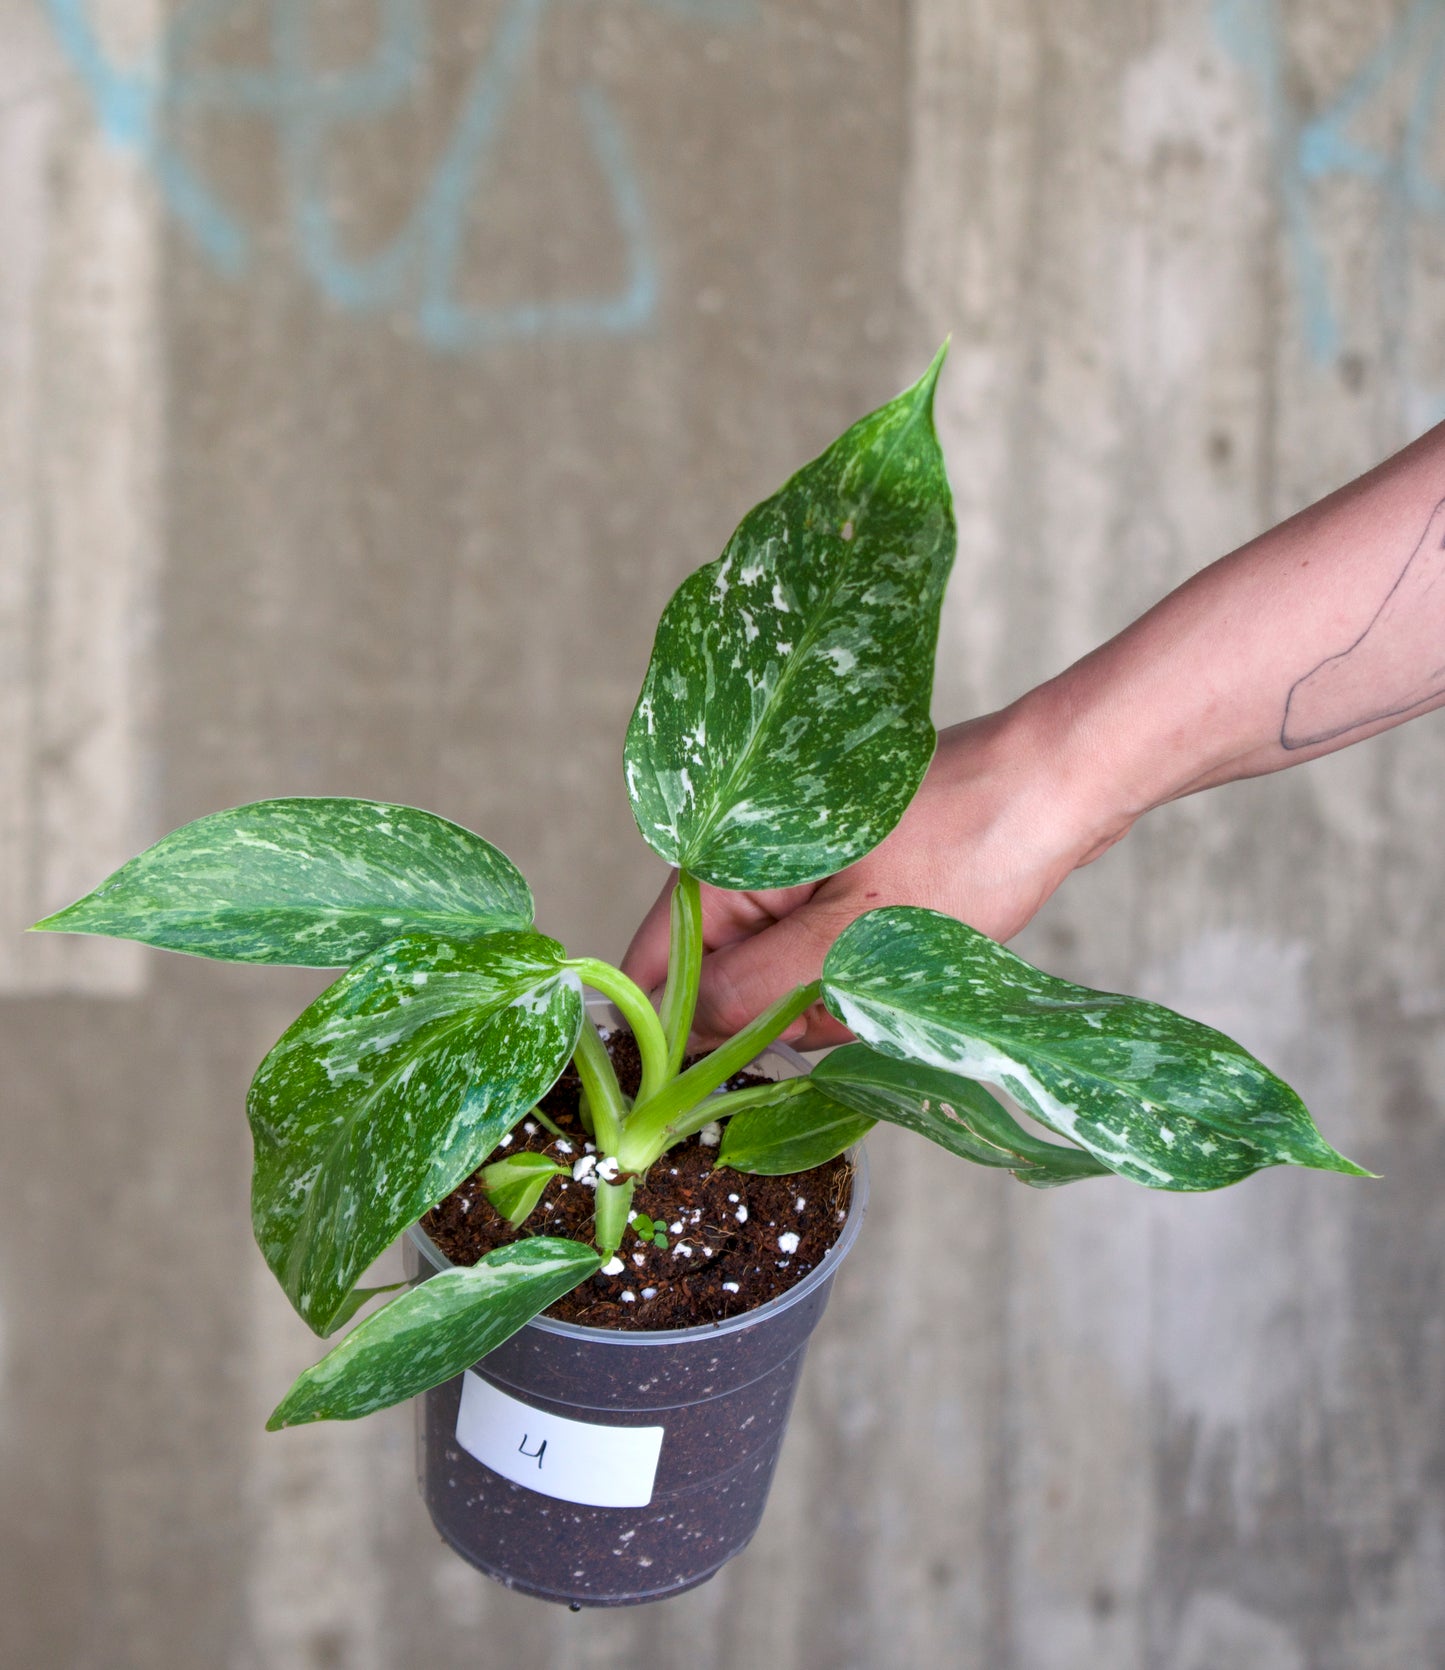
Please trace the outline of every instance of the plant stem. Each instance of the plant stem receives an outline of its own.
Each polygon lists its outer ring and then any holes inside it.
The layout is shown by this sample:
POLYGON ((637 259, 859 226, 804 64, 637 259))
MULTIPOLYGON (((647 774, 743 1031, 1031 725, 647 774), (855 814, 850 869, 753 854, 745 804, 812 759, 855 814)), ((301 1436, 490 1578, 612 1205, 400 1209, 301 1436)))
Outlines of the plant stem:
POLYGON ((678 1141, 694 1134, 713 1121, 721 1120, 759 1103, 773 1103, 800 1094, 809 1082, 807 1075, 798 1078, 772 1082, 766 1085, 749 1086, 738 1090, 710 1096, 686 1114, 671 1123, 672 1140, 678 1141))
POLYGON ((595 1122, 591 1110, 590 1102, 584 1085, 579 1097, 578 1108, 578 1115, 587 1136, 595 1140, 596 1132, 595 1122))
POLYGON ((630 1178, 618 1183, 599 1182, 597 1189, 595 1226, 597 1249, 608 1259, 617 1252, 630 1219, 635 1182, 630 1178))
POLYGON ((818 998, 818 981, 799 987, 779 1000, 728 1041, 669 1083, 661 1093, 646 1101, 640 1096, 627 1123, 619 1153, 625 1171, 645 1171, 663 1151, 681 1138, 680 1121, 720 1085, 760 1054, 783 1030, 818 998))
POLYGON ((704 946, 700 883, 686 869, 679 869, 670 903, 670 930, 668 972, 660 1009, 661 1022, 668 1045, 668 1078, 676 1077, 680 1071, 696 1007, 704 946))
POLYGON ((574 1058, 592 1116, 594 1139, 603 1155, 614 1154, 621 1141, 623 1125, 627 1115, 627 1106, 608 1052, 593 1022, 584 1018, 574 1058))
POLYGON ((559 1138, 565 1138, 565 1133, 546 1115, 541 1111, 540 1107, 533 1106, 529 1116, 540 1123, 555 1136, 559 1138))
POLYGON ((568 959, 565 966, 575 969, 583 981, 613 1001, 629 1024, 637 1042, 643 1065, 642 1081, 637 1101, 649 1100, 660 1092, 671 1076, 668 1070, 669 1051, 661 1022, 647 995, 619 969, 594 958, 568 959))

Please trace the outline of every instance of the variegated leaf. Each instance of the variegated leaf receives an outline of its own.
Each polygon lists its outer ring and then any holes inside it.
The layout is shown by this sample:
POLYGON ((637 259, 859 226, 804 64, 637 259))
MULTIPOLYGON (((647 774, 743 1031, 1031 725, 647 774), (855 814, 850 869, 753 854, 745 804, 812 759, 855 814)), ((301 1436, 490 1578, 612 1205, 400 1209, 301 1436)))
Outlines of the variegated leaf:
POLYGON ((531 926, 534 905, 526 881, 503 853, 467 829, 421 809, 373 801, 317 797, 261 801, 202 817, 179 828, 120 868, 91 894, 35 925, 37 929, 130 938, 176 951, 231 961, 327 967, 345 966, 404 933, 423 932, 469 937, 531 926))
POLYGON ((1107 1168, 1085 1151, 1044 1142, 1024 1131, 1001 1104, 977 1082, 917 1062, 894 1059, 858 1043, 834 1050, 804 1078, 780 1081, 776 1098, 752 1104, 728 1122, 719 1161, 741 1171, 780 1175, 823 1163, 856 1142, 880 1119, 918 1133, 976 1164, 1011 1170, 1021 1180, 1039 1188, 1109 1172, 1107 1168))
POLYGON ((559 944, 538 934, 505 933, 474 941, 411 935, 382 948, 344 974, 296 1020, 260 1065, 247 1100, 254 1141, 253 1224, 261 1250, 300 1314, 319 1334, 331 1331, 352 1284, 398 1233, 468 1176, 555 1081, 575 1047, 583 1016, 580 985, 559 944))
POLYGON ((601 1261, 596 1249, 566 1239, 535 1237, 491 1251, 475 1267, 450 1269, 434 1276, 367 1318, 317 1364, 303 1372, 266 1423, 269 1430, 325 1419, 354 1419, 393 1405, 444 1382, 474 1364, 556 1300, 595 1272, 601 1261))
POLYGON ((1235 1042, 1209 1027, 1142 999, 1090 990, 1049 976, 961 922, 933 911, 892 906, 868 913, 851 924, 830 949, 821 984, 828 1009, 864 1042, 885 1054, 997 1084, 1044 1124, 1087 1150, 1112 1170, 1146 1186, 1175 1190, 1216 1189, 1275 1164, 1293 1164, 1367 1176, 1322 1139, 1296 1093, 1235 1042))
POLYGON ((941 598, 954 552, 955 532, 948 483, 932 420, 933 393, 943 351, 917 385, 861 421, 743 520, 721 557, 686 579, 665 610, 624 749, 628 787, 639 829, 660 855, 714 885, 733 888, 776 887, 828 876, 864 855, 895 826, 923 778, 935 744, 929 709, 941 598))

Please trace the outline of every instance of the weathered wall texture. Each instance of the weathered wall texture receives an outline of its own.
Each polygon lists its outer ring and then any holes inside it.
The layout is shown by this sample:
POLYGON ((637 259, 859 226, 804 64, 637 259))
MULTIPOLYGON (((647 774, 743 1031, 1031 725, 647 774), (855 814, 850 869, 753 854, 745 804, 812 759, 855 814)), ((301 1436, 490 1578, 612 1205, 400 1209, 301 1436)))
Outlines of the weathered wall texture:
POLYGON ((1328 1135, 1384 1182, 1272 1172, 1215 1198, 1161 1199, 1113 1182, 1042 1196, 967 1170, 895 1131, 875 1140, 875 1213, 817 1341, 768 1518, 751 1552, 697 1594, 632 1614, 575 1618, 495 1589, 442 1551, 414 1494, 408 1413, 266 1437, 264 1415, 314 1348, 249 1244, 244 1090, 252 1067, 322 976, 202 965, 110 944, 22 939, 13 931, 186 818, 261 795, 343 792, 426 804, 485 832, 525 864, 547 927, 578 947, 615 955, 660 878, 630 826, 617 753, 661 602, 759 496, 955 336, 940 405, 963 534, 939 670, 941 721, 999 704, 1102 639, 1193 569, 1369 465, 1445 413, 1445 5, 1438 0, 913 0, 598 0, 586 7, 535 0, 184 0, 0 0, 0 1040, 6 1065, 0 1203, 0 1659, 80 1670, 378 1670, 449 1663, 831 1670, 953 1663, 993 1670, 1413 1670, 1445 1661, 1445 964, 1438 834, 1445 812, 1445 729, 1437 717, 1303 770, 1177 804, 1067 886, 1021 947, 1057 972, 1154 996, 1233 1031, 1301 1087, 1328 1135))

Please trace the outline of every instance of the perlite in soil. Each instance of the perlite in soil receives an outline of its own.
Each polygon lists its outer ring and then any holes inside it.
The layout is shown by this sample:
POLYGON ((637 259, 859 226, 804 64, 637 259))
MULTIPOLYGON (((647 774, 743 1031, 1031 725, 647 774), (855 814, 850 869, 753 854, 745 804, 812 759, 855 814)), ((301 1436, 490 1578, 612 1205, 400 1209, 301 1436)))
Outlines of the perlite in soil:
POLYGON ((630 1247, 633 1191, 674 1146, 702 1130, 718 1141, 717 1164, 742 1172, 791 1175, 846 1151, 880 1119, 904 1126, 958 1156, 1043 1188, 1110 1174, 1162 1191, 1214 1190, 1278 1163, 1367 1176, 1325 1142, 1295 1092, 1229 1037, 1157 1005, 1056 980, 960 922, 923 908, 889 907, 858 917, 829 949, 820 980, 793 990, 705 1059, 683 1068, 703 952, 700 884, 743 890, 818 881, 863 857, 896 825, 919 786, 936 744, 929 713, 940 606, 956 543, 950 492, 931 416, 942 350, 917 384, 861 421, 744 518, 722 555, 686 578, 664 610, 624 747, 625 781, 642 838, 675 869, 670 968, 660 1012, 620 970, 535 931, 531 890, 511 860, 480 836, 428 811, 366 800, 286 797, 213 813, 179 828, 37 928, 125 937, 211 959, 346 968, 266 1055, 247 1098, 254 1143, 253 1218, 259 1246, 297 1312, 322 1337, 348 1324, 373 1294, 357 1283, 385 1247, 481 1166, 503 1214, 527 1224, 552 1168, 508 1161, 508 1137, 571 1062, 584 1085, 596 1219, 588 1240, 538 1234, 389 1298, 291 1386, 268 1425, 354 1418, 449 1382, 630 1247), (720 1088, 818 1000, 857 1037, 793 1080, 719 1093, 720 1088), (582 996, 588 988, 611 999, 633 1030, 643 1059, 639 1094, 625 1098, 582 996))

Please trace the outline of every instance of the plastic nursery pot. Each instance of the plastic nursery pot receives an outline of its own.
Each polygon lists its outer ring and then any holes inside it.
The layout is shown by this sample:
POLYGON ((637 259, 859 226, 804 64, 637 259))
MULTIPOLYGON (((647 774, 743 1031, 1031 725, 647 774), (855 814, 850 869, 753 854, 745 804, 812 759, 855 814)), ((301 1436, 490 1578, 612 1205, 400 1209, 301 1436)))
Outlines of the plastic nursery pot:
MULTIPOLYGON (((418 1473, 422 1496, 440 1535, 468 1562, 511 1589, 575 1606, 617 1606, 659 1600, 704 1583, 746 1546, 760 1523, 810 1336, 823 1311, 836 1271, 859 1233, 867 1202, 867 1164, 855 1150, 850 1208, 839 1237, 820 1264, 792 1289, 755 1310, 721 1323, 652 1333, 607 1330, 537 1318, 463 1374, 418 1398, 418 1473)), ((449 1266, 419 1225, 407 1232, 408 1274, 423 1278, 449 1266)), ((809 1065, 794 1051, 776 1044, 753 1065, 775 1077, 791 1076, 809 1065)))

